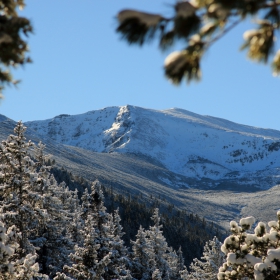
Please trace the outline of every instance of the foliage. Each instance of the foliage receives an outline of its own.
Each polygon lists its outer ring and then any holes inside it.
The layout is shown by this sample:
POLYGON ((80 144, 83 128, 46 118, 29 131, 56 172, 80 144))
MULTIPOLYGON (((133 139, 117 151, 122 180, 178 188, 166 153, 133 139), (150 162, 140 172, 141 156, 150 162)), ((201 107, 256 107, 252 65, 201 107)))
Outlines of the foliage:
POLYGON ((185 45, 184 49, 170 54, 166 59, 164 63, 165 75, 173 84, 179 84, 185 77, 188 82, 194 80, 199 80, 201 76, 200 63, 201 59, 210 46, 238 24, 248 18, 256 19, 255 22, 256 26, 254 30, 249 30, 244 33, 244 43, 241 49, 247 49, 249 59, 259 62, 267 63, 271 56, 274 55, 272 61, 273 75, 280 75, 280 50, 275 53, 274 49, 276 33, 280 28, 280 0, 191 0, 189 1, 179 1, 173 6, 174 10, 174 15, 169 18, 159 14, 154 14, 133 10, 124 10, 118 13, 118 26, 116 31, 121 34, 122 38, 130 44, 137 44, 141 46, 156 37, 159 37, 159 47, 163 50, 168 49, 178 41, 182 41, 185 45))
POLYGON ((203 280, 201 279, 210 280, 216 280, 217 278, 217 274, 219 270, 219 268, 223 263, 225 260, 225 255, 220 249, 222 244, 220 242, 217 238, 218 237, 214 237, 213 240, 207 241, 204 247, 203 255, 200 260, 196 258, 190 266, 190 271, 189 280, 203 280))
POLYGON ((88 280, 102 279, 102 274, 104 274, 104 270, 110 261, 109 258, 109 254, 105 255, 102 260, 98 259, 98 251, 101 245, 97 241, 96 243, 97 238, 97 234, 94 227, 94 223, 91 215, 90 214, 85 222, 84 229, 82 229, 84 240, 83 244, 80 248, 77 244, 75 247, 75 253, 70 255, 73 261, 72 266, 64 266, 64 270, 72 276, 78 279, 83 280, 81 279, 88 280))
POLYGON ((121 193, 123 194, 114 193, 112 189, 104 187, 105 203, 110 213, 115 207, 119 207, 122 225, 126 234, 123 237, 127 246, 130 246, 130 240, 134 240, 139 228, 139 224, 141 224, 143 228, 147 228, 153 224, 150 218, 153 214, 154 208, 159 208, 161 213, 163 229, 163 233, 169 245, 177 250, 181 247, 186 266, 187 264, 188 266, 195 257, 200 257, 203 251, 203 247, 208 240, 212 239, 215 235, 219 238, 222 238, 222 233, 213 223, 209 223, 199 216, 192 213, 187 213, 186 211, 177 209, 171 204, 167 205, 159 198, 153 198, 149 201, 141 201, 141 194, 132 196, 128 193, 121 193))
POLYGON ((265 223, 259 222, 255 228, 254 233, 250 233, 250 230, 255 221, 254 217, 241 218, 239 226, 234 220, 230 224, 232 234, 226 238, 221 248, 221 249, 227 256, 226 262, 220 267, 218 275, 218 280, 227 279, 245 279, 268 280, 273 280, 280 279, 280 211, 277 212, 278 221, 272 221, 268 222, 268 231, 265 223))
POLYGON ((0 148, 0 243, 0 269, 3 279, 33 279, 33 277, 40 277, 47 278, 47 276, 39 274, 39 263, 36 262, 37 256, 36 249, 32 243, 43 224, 45 224, 47 215, 43 206, 44 202, 43 196, 37 192, 40 179, 40 175, 35 172, 37 166, 28 155, 29 148, 33 146, 33 143, 27 142, 24 136, 25 128, 20 121, 14 129, 14 135, 10 135, 6 141, 2 141, 0 148))
POLYGON ((36 254, 29 254, 24 257, 19 258, 15 257, 15 252, 20 246, 18 242, 21 238, 19 233, 15 226, 12 226, 7 229, 6 228, 3 215, 1 215, 0 218, 0 271, 1 279, 9 280, 18 279, 28 279, 31 277, 43 277, 38 273, 39 269, 39 265, 36 262, 36 254))
POLYGON ((70 240, 70 231, 68 225, 77 204, 77 198, 74 192, 70 191, 63 185, 58 186, 56 181, 50 172, 50 168, 45 165, 47 158, 43 153, 44 147, 40 142, 37 146, 30 141, 26 141, 24 134, 26 129, 19 121, 14 130, 14 134, 10 135, 7 139, 0 144, 0 212, 8 228, 15 228, 20 237, 17 241, 19 245, 14 251, 13 258, 19 260, 25 260, 25 268, 29 271, 28 265, 35 265, 35 261, 38 256, 37 265, 40 272, 45 273, 51 276, 62 269, 63 263, 69 263, 69 254, 73 246, 70 240), (33 156, 29 155, 33 150, 33 156))
POLYGON ((0 194, 1 198, 0 211, 3 215, 8 226, 15 225, 21 233, 22 237, 20 241, 20 251, 18 252, 21 257, 28 253, 34 253, 35 251, 34 247, 27 238, 31 236, 36 232, 38 226, 45 222, 45 212, 42 206, 44 198, 41 194, 36 194, 36 190, 38 185, 38 175, 34 172, 36 168, 33 161, 28 155, 28 151, 33 144, 31 141, 26 142, 24 134, 26 129, 20 121, 14 129, 14 135, 10 135, 6 141, 2 141, 0 148, 0 194))
POLYGON ((147 234, 145 230, 144 230, 141 225, 138 231, 138 232, 135 237, 136 237, 136 241, 131 241, 132 245, 133 254, 132 255, 133 268, 132 272, 134 277, 138 279, 148 279, 149 277, 150 271, 148 265, 149 267, 149 253, 148 253, 151 249, 151 247, 147 240, 147 234))
POLYGON ((30 58, 25 56, 28 51, 28 47, 27 43, 24 38, 24 36, 27 37, 32 31, 32 27, 30 22, 27 18, 19 17, 17 12, 18 8, 23 9, 25 5, 24 0, 1 0, 0 3, 0 71, 0 99, 2 96, 2 91, 5 85, 16 84, 20 81, 14 81, 10 71, 11 68, 15 68, 19 65, 23 65, 32 61, 30 58))
POLYGON ((108 214, 104 205, 104 199, 100 183, 96 181, 92 184, 90 194, 86 189, 82 197, 82 202, 79 220, 82 220, 83 225, 80 229, 81 240, 83 240, 80 244, 76 243, 75 248, 75 252, 70 254, 72 261, 72 265, 65 265, 64 268, 65 274, 59 273, 57 275, 56 280, 63 279, 67 279, 68 275, 77 279, 84 280, 89 279, 93 280, 110 279, 114 278, 121 279, 130 279, 130 273, 127 268, 129 260, 127 256, 128 252, 124 246, 122 239, 122 228, 119 223, 121 221, 117 211, 115 211, 114 215, 108 214))
MULTIPOLYGON (((141 224, 143 228, 147 228, 152 225, 151 217, 155 208, 159 208, 162 219, 163 228, 163 232, 169 245, 177 250, 181 247, 183 255, 185 261, 185 265, 189 265, 193 259, 201 256, 205 243, 216 235, 218 239, 222 239, 222 232, 217 226, 212 223, 207 222, 204 218, 200 217, 194 213, 189 213, 184 210, 176 209, 174 205, 170 204, 166 204, 165 200, 160 198, 152 197, 144 201, 141 193, 132 195, 128 192, 116 193, 113 186, 109 187, 102 185, 102 189, 104 194, 104 203, 109 213, 113 213, 116 208, 119 208, 119 212, 121 220, 120 222, 125 233, 122 238, 126 246, 131 247, 130 240, 134 240, 141 224)), ((60 169, 54 166, 50 169, 58 182, 65 181, 71 190, 78 189, 80 198, 83 194, 83 190, 90 188, 90 184, 86 179, 74 175, 64 168, 60 169)))

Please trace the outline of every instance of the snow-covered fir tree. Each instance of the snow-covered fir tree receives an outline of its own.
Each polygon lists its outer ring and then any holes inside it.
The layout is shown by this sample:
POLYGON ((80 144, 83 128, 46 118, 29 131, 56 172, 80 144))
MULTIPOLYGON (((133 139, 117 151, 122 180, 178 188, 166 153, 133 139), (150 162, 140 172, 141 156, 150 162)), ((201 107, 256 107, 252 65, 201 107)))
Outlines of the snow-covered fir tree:
POLYGON ((123 229, 120 223, 121 219, 119 213, 119 209, 114 211, 114 212, 109 221, 110 227, 110 231, 113 237, 110 243, 110 249, 111 253, 110 262, 108 265, 108 271, 110 275, 116 275, 120 279, 131 279, 130 269, 131 265, 131 262, 128 256, 128 250, 125 246, 122 237, 125 233, 121 230, 123 229))
POLYGON ((69 191, 69 189, 57 184, 57 183, 51 175, 50 177, 49 184, 44 196, 45 197, 44 206, 48 214, 48 218, 47 222, 42 229, 42 232, 34 242, 40 241, 38 245, 41 249, 38 253, 40 257, 39 260, 43 272, 53 277, 58 271, 62 271, 65 264, 69 264, 71 263, 69 255, 73 250, 74 244, 71 239, 72 235, 70 231, 71 221, 74 215, 71 211, 70 206, 65 203, 63 204, 61 196, 69 198, 69 202, 75 201, 73 196, 73 192, 69 191))
POLYGON ((181 246, 180 246, 177 252, 178 258, 177 269, 179 272, 179 274, 181 270, 182 272, 185 268, 186 270, 185 263, 184 265, 185 261, 183 255, 183 253, 181 249, 181 246))
POLYGON ((190 272, 189 279, 192 280, 215 280, 217 279, 217 275, 219 271, 220 265, 221 267, 225 260, 225 255, 221 250, 221 242, 216 238, 218 237, 214 237, 213 240, 207 241, 204 247, 203 255, 200 260, 196 258, 193 261, 190 266, 190 272))
POLYGON ((230 224, 232 234, 226 238, 221 248, 223 252, 227 255, 227 261, 219 268, 218 278, 219 280, 230 279, 244 279, 267 280, 273 280, 280 279, 280 210, 277 213, 278 220, 268 222, 268 228, 264 222, 259 222, 255 228, 253 233, 248 233, 255 221, 254 217, 241 218, 239 225, 233 220, 230 224))
POLYGON ((132 274, 134 278, 141 280, 153 279, 154 278, 175 280, 181 280, 189 279, 188 271, 184 264, 184 259, 182 254, 181 247, 177 252, 171 247, 169 247, 163 234, 161 222, 160 223, 159 209, 155 208, 152 218, 154 225, 150 226, 148 230, 143 229, 140 225, 135 241, 131 241, 132 247, 132 274))
MULTIPOLYGON (((94 221, 92 215, 89 214, 85 222, 84 229, 82 230, 84 237, 84 241, 82 246, 75 245, 75 253, 71 254, 70 256, 73 261, 72 266, 64 266, 64 271, 69 275, 75 279, 84 280, 99 280, 104 279, 103 276, 105 271, 105 267, 110 263, 110 254, 105 255, 102 259, 98 259, 98 250, 100 249, 100 245, 97 241, 98 237, 94 227, 94 221)), ((65 274, 58 274, 55 280, 62 279, 67 279, 65 274)))
MULTIPOLYGON (((162 227, 160 221, 159 210, 160 209, 156 208, 153 215, 151 219, 154 221, 154 225, 149 227, 148 233, 148 237, 150 245, 152 249, 150 253, 150 260, 149 262, 151 265, 153 273, 158 269, 163 280, 167 280, 175 278, 179 276, 173 274, 176 271, 172 270, 171 262, 169 262, 170 258, 170 254, 174 255, 173 249, 169 247, 163 234, 162 227)), ((158 273, 155 275, 159 275, 158 273)), ((174 258, 174 256, 171 257, 174 258)))
POLYGON ((72 216, 72 218, 68 223, 67 229, 69 239, 74 243, 72 244, 78 245, 78 246, 82 245, 84 239, 82 230, 84 226, 84 222, 81 216, 82 212, 82 208, 79 202, 80 202, 78 195, 78 191, 76 189, 73 193, 72 191, 72 196, 70 200, 72 207, 70 207, 70 211, 72 216))
POLYGON ((136 240, 134 241, 131 240, 132 248, 133 251, 132 256, 132 273, 134 278, 138 279, 145 280, 149 279, 151 272, 151 267, 149 263, 150 259, 150 253, 152 249, 149 242, 147 238, 147 234, 146 230, 142 228, 142 226, 141 225, 136 236, 136 240))
MULTIPOLYGON (((100 246, 97 252, 97 256, 96 260, 99 262, 103 262, 103 260, 110 259, 111 255, 110 248, 110 242, 112 239, 112 234, 110 231, 110 224, 109 226, 110 215, 108 214, 104 205, 104 198, 100 182, 96 181, 92 184, 90 193, 85 192, 82 198, 82 209, 83 215, 86 219, 90 216, 92 217, 92 221, 96 236, 94 241, 100 246)), ((105 280, 105 274, 107 274, 107 267, 108 263, 106 260, 106 265, 103 266, 102 276, 105 280)))
POLYGON ((71 231, 72 220, 78 211, 79 199, 78 201, 77 191, 70 191, 64 182, 58 185, 54 177, 50 171, 51 167, 46 165, 50 157, 44 153, 45 145, 39 142, 38 146, 34 145, 34 157, 38 179, 36 180, 41 183, 37 185, 37 192, 43 194, 44 198, 44 202, 43 207, 47 213, 46 223, 41 228, 41 232, 38 231, 37 238, 31 242, 39 248, 39 261, 42 273, 46 273, 52 278, 58 271, 62 271, 64 265, 71 263, 69 255, 73 250, 75 242, 72 241, 73 235, 71 231))
POLYGON ((108 214, 105 206, 104 205, 104 197, 101 185, 99 181, 95 181, 93 185, 92 192, 93 214, 92 212, 95 223, 95 229, 97 233, 98 237, 98 241, 100 245, 100 249, 98 251, 98 259, 102 260, 108 253, 110 256, 110 260, 109 264, 105 268, 104 276, 103 276, 105 280, 114 278, 119 279, 130 279, 130 274, 129 270, 124 267, 127 265, 126 260, 125 251, 123 243, 118 235, 119 234, 123 235, 120 229, 119 218, 118 214, 115 212, 115 221, 111 214, 108 214), (118 255, 120 258, 119 260, 115 260, 118 255))
POLYGON ((42 275, 38 273, 39 269, 39 265, 36 261, 37 255, 30 253, 23 257, 19 257, 16 251, 20 246, 18 242, 21 238, 21 235, 17 231, 16 226, 12 226, 7 229, 4 222, 4 216, 0 214, 0 279, 7 280, 12 280, 17 279, 19 280, 32 279, 35 277, 39 277, 42 279, 48 279, 47 275, 42 275))
POLYGON ((14 135, 10 135, 6 141, 2 141, 0 148, 0 198, 1 196, 0 212, 4 214, 5 220, 8 227, 15 225, 23 236, 19 242, 21 246, 17 249, 17 253, 22 257, 29 253, 36 253, 34 248, 28 239, 30 235, 35 233, 39 225, 44 224, 46 213, 42 206, 44 197, 33 190, 35 189, 37 184, 37 176, 33 161, 31 159, 28 154, 29 148, 33 145, 30 141, 26 142, 24 135, 26 129, 20 121, 14 129, 14 135))
POLYGON ((180 279, 181 273, 182 270, 186 269, 185 265, 184 264, 184 260, 181 249, 181 246, 177 252, 171 247, 168 248, 170 248, 170 252, 168 255, 168 262, 172 272, 170 276, 170 279, 180 279))
POLYGON ((39 257, 38 262, 40 263, 41 271, 47 274, 51 277, 55 275, 57 271, 62 271, 63 265, 70 263, 69 255, 74 246, 67 235, 67 231, 69 222, 72 218, 73 214, 71 211, 73 206, 77 204, 77 198, 73 198, 75 193, 71 191, 64 185, 58 185, 54 177, 50 172, 50 167, 45 165, 49 157, 45 155, 44 151, 45 145, 39 142, 38 146, 34 145, 34 154, 37 176, 37 193, 42 194, 44 198, 42 208, 44 208, 47 214, 46 217, 45 222, 42 226, 37 228, 37 235, 33 238, 32 243, 41 249, 38 251, 39 257))
POLYGON ((71 219, 70 206, 73 207, 72 201, 63 204, 64 197, 70 198, 74 195, 68 189, 59 187, 56 181, 45 164, 46 158, 43 153, 44 147, 40 142, 37 147, 34 143, 26 140, 24 134, 26 129, 20 121, 14 129, 14 134, 9 136, 0 146, 0 212, 3 216, 8 227, 15 226, 21 237, 18 241, 19 245, 15 252, 19 260, 29 255, 35 256, 37 250, 40 272, 46 273, 51 276, 61 269, 64 264, 69 262, 68 256, 73 246, 67 236, 67 222, 71 219), (33 148, 34 159, 30 156, 31 148, 33 148))
POLYGON ((168 279, 169 277, 169 265, 167 259, 167 253, 169 253, 168 246, 165 238, 162 231, 162 226, 160 223, 159 209, 155 209, 154 213, 151 219, 153 220, 154 224, 153 226, 150 226, 148 233, 148 237, 151 248, 150 255, 150 259, 149 263, 151 264, 153 273, 157 276, 155 277, 161 277, 159 276, 160 274, 163 279, 168 279))

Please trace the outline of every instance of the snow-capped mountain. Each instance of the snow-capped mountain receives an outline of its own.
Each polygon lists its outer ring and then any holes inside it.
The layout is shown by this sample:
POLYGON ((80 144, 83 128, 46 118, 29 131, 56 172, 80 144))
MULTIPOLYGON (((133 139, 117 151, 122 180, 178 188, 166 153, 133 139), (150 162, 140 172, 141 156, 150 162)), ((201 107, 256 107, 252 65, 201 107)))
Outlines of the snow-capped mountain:
MULTIPOLYGON (((55 161, 55 167, 64 168, 76 175, 91 181, 98 179, 106 186, 112 187, 116 193, 126 194, 137 197, 148 203, 158 200, 163 203, 194 213, 226 228, 231 220, 253 215, 260 221, 267 221, 275 219, 275 213, 279 210, 280 180, 279 161, 280 131, 261 129, 233 123, 225 120, 207 116, 203 116, 179 109, 159 111, 130 106, 106 108, 75 116, 61 115, 49 120, 27 122, 26 139, 37 143, 41 140, 46 146, 46 151, 55 161)), ((0 115, 0 140, 4 140, 12 133, 16 123, 7 117, 0 115)))
MULTIPOLYGON (((238 180, 239 184, 249 185, 261 188, 269 188, 280 182, 280 131, 258 128, 234 123, 223 119, 207 116, 203 116, 184 110, 175 108, 167 110, 152 110, 128 105, 120 107, 108 107, 101 110, 92 111, 78 115, 60 115, 51 119, 40 121, 33 121, 25 123, 27 127, 34 130, 43 137, 48 137, 61 144, 79 147, 84 149, 102 153, 140 154, 148 157, 163 165, 166 169, 183 176, 203 180, 210 180, 207 187, 217 187, 224 180, 238 180)), ((168 179, 162 177, 163 181, 168 179)))

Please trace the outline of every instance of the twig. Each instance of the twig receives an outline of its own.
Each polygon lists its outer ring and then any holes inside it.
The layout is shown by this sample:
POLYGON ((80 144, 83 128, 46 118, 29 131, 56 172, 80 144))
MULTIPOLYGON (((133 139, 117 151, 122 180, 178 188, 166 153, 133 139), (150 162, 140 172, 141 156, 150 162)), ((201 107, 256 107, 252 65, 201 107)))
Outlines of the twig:
POLYGON ((240 17, 239 19, 232 23, 233 24, 223 30, 222 32, 215 37, 209 42, 205 45, 208 47, 217 41, 226 34, 232 29, 237 26, 237 25, 243 21, 242 17, 241 19, 240 17))

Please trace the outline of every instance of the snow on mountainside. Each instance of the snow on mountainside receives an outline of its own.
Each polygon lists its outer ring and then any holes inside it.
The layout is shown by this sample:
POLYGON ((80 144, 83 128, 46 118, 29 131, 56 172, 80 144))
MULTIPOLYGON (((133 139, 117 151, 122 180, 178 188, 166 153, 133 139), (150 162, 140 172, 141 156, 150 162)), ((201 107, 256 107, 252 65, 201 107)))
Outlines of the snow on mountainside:
POLYGON ((24 124, 41 135, 46 136, 59 143, 83 148, 89 150, 105 153, 126 153, 143 154, 156 160, 173 172, 189 177, 215 180, 239 178, 243 180, 245 185, 249 183, 258 187, 268 188, 280 181, 280 131, 252 127, 209 116, 203 116, 184 110, 175 108, 167 110, 152 110, 128 105, 120 107, 108 107, 101 110, 92 111, 78 115, 61 115, 49 120, 27 122, 24 124), (260 185, 260 181, 268 183, 260 185))

